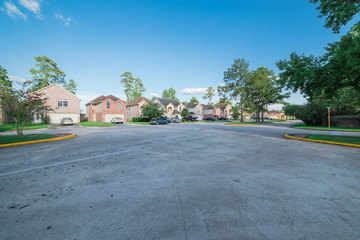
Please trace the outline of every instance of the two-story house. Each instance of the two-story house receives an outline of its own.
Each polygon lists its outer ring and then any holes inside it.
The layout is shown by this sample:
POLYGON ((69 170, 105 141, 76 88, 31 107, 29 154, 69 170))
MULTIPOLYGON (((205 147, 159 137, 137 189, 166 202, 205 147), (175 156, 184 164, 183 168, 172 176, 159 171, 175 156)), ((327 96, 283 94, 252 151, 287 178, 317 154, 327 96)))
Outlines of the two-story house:
POLYGON ((203 118, 203 105, 196 103, 184 103, 184 106, 189 109, 189 115, 194 117, 198 117, 198 120, 202 120, 203 118))
MULTIPOLYGON (((63 117, 71 117, 74 123, 80 122, 80 99, 72 93, 56 83, 53 84, 38 90, 37 92, 42 94, 46 99, 46 104, 51 110, 45 114, 49 117, 50 123, 55 124, 60 124, 63 117)), ((33 123, 40 123, 42 119, 40 118, 39 114, 35 114, 33 121, 33 123)))
POLYGON ((165 108, 165 116, 170 117, 168 118, 176 117, 181 118, 181 113, 184 108, 185 108, 184 104, 180 103, 175 100, 162 98, 156 98, 156 100, 155 101, 161 105, 164 110, 165 108))
POLYGON ((203 110, 202 109, 203 117, 204 119, 210 117, 215 117, 215 109, 213 105, 203 105, 202 104, 203 110))
POLYGON ((86 116, 88 120, 88 121, 95 122, 111 122, 111 120, 115 117, 121 117, 125 122, 126 118, 126 102, 112 95, 104 96, 102 95, 86 104, 86 116))
POLYGON ((135 117, 143 117, 141 107, 147 104, 150 100, 144 97, 140 97, 126 103, 126 117, 127 121, 132 121, 132 118, 135 117))
POLYGON ((215 114, 216 116, 221 117, 229 117, 227 118, 231 117, 232 114, 231 113, 232 106, 229 104, 216 104, 215 106, 214 104, 215 114))

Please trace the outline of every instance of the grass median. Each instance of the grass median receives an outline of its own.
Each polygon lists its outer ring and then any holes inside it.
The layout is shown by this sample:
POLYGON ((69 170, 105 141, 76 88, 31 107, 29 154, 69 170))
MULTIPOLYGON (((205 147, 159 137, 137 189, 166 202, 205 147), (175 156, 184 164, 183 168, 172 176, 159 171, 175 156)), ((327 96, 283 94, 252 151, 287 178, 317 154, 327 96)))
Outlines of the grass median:
POLYGON ((296 124, 291 127, 295 128, 304 129, 317 130, 334 131, 359 131, 360 133, 360 128, 356 128, 338 127, 332 127, 329 129, 328 127, 318 126, 308 126, 305 124, 296 124))
POLYGON ((139 122, 127 121, 127 123, 135 124, 144 125, 150 125, 150 122, 139 122))
POLYGON ((15 135, 4 135, 0 136, 0 144, 5 144, 22 142, 38 140, 49 139, 54 138, 54 136, 49 134, 30 134, 28 135, 19 136, 15 135))
MULTIPOLYGON (((27 124, 26 126, 25 124, 23 130, 27 130, 40 129, 46 128, 50 125, 48 124, 27 124)), ((9 131, 14 131, 16 130, 15 123, 10 123, 12 124, 0 124, 0 132, 9 131)))
POLYGON ((350 136, 326 135, 313 134, 313 135, 308 136, 307 139, 318 140, 333 142, 345 143, 356 144, 360 144, 360 137, 352 136, 350 136))

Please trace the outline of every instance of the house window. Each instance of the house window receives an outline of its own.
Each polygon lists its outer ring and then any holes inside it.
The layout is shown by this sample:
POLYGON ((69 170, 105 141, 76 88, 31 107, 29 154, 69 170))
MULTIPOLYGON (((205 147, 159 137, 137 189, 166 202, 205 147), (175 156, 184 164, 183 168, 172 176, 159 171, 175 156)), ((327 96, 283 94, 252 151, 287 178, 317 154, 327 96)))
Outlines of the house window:
POLYGON ((92 105, 92 109, 95 109, 95 105, 92 105))
POLYGON ((182 110, 180 106, 179 109, 180 113, 182 110))
POLYGON ((105 104, 107 104, 107 109, 110 109, 110 102, 109 101, 105 104))
POLYGON ((121 110, 122 108, 122 103, 120 103, 122 102, 118 103, 118 109, 121 110))
POLYGON ((58 107, 63 107, 61 106, 67 107, 68 105, 68 101, 66 100, 58 100, 58 107))
POLYGON ((40 119, 40 115, 38 114, 36 114, 36 120, 39 121, 40 119))

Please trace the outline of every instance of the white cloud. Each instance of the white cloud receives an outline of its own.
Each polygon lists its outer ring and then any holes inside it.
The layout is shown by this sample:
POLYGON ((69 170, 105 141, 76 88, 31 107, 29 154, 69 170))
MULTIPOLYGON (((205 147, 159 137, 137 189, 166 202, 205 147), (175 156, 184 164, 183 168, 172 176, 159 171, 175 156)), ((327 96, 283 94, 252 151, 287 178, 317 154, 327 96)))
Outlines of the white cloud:
POLYGON ((153 93, 151 93, 150 96, 155 97, 159 97, 159 94, 153 93))
POLYGON ((21 5, 35 14, 35 17, 42 20, 42 18, 40 6, 40 1, 38 0, 19 0, 19 2, 21 5))
POLYGON ((20 17, 26 20, 27 20, 27 16, 18 9, 17 6, 10 1, 9 2, 5 2, 5 5, 7 14, 11 17, 16 18, 16 16, 20 17))
POLYGON ((190 94, 188 95, 195 94, 205 94, 207 89, 208 88, 186 88, 182 90, 181 89, 181 93, 186 94, 190 94))
POLYGON ((27 79, 13 76, 8 76, 8 79, 11 81, 13 81, 21 83, 26 82, 26 80, 27 79))
POLYGON ((56 18, 64 22, 65 26, 69 26, 69 24, 72 20, 73 19, 69 17, 65 17, 59 13, 55 13, 55 18, 56 18))

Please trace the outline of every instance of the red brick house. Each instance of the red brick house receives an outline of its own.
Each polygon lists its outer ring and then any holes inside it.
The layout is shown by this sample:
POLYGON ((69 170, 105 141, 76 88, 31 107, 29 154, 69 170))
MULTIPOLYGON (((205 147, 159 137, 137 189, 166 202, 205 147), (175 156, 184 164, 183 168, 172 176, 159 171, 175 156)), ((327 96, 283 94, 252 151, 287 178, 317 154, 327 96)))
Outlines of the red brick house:
POLYGON ((95 122, 111 122, 111 120, 115 117, 121 117, 125 122, 126 120, 126 102, 112 95, 104 96, 103 95, 86 104, 86 116, 88 120, 88 121, 95 122))

